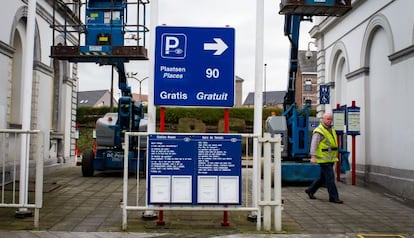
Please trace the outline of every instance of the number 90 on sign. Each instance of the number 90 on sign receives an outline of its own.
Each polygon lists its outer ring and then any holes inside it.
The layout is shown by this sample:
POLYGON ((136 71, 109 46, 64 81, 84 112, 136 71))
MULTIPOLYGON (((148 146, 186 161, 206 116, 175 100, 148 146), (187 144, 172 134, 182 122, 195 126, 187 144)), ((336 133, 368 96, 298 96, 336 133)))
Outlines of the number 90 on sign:
POLYGON ((220 72, 218 68, 207 68, 205 71, 206 78, 212 79, 210 78, 216 79, 220 77, 220 72))

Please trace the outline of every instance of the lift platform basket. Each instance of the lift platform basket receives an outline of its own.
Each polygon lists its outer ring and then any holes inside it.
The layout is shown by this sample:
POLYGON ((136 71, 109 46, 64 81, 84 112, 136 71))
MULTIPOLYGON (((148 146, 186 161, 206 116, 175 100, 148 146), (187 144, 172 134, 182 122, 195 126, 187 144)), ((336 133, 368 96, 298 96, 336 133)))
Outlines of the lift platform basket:
POLYGON ((342 16, 352 9, 351 0, 282 0, 280 4, 280 9, 279 14, 288 15, 296 15, 317 16, 342 16))

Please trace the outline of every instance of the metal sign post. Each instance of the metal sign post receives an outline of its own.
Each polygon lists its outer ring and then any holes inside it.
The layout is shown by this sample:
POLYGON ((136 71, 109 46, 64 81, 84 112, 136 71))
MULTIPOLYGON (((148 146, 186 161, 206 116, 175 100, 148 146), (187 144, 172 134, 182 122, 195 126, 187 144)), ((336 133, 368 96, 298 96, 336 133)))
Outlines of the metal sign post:
POLYGON ((352 136, 352 166, 351 170, 352 176, 352 185, 356 185, 356 135, 360 135, 360 107, 357 107, 355 101, 352 101, 352 106, 347 108, 347 134, 352 136))

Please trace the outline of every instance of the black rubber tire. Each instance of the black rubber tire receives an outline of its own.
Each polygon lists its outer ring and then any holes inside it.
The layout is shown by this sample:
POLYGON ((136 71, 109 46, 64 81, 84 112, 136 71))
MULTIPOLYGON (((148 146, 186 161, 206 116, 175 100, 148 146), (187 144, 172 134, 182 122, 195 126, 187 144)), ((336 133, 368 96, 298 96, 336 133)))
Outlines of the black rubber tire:
POLYGON ((89 149, 86 149, 83 153, 82 160, 82 173, 83 177, 92 177, 94 173, 93 162, 94 158, 94 154, 93 150, 89 149))

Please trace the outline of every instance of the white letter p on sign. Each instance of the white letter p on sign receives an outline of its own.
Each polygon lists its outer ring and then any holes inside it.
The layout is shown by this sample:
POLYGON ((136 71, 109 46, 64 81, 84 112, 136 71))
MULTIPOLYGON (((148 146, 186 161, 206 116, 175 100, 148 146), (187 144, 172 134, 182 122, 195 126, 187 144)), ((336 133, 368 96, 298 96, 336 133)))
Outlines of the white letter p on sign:
POLYGON ((171 50, 174 51, 179 45, 179 39, 176 37, 172 36, 169 36, 165 37, 165 54, 169 55, 171 50))
POLYGON ((187 43, 186 35, 179 33, 165 33, 162 35, 161 56, 161 57, 165 58, 176 59, 184 59, 186 55, 186 51, 187 43))

